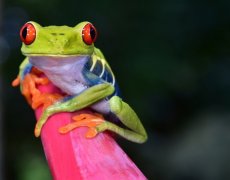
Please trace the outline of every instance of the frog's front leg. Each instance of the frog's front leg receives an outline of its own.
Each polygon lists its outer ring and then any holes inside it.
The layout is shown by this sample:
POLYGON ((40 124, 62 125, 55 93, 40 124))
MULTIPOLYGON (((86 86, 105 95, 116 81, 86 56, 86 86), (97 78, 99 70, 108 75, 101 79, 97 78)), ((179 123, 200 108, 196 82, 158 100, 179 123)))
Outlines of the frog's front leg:
POLYGON ((120 119, 120 121, 128 128, 123 128, 109 121, 104 120, 104 118, 96 114, 92 115, 84 114, 78 115, 73 118, 75 122, 69 124, 65 126, 60 128, 59 131, 61 133, 66 133, 76 128, 83 126, 85 126, 89 128, 89 130, 86 135, 87 138, 91 138, 96 136, 97 134, 106 130, 108 130, 112 131, 129 140, 138 143, 142 143, 146 141, 147 139, 147 135, 145 130, 138 117, 131 107, 126 103, 121 100, 122 99, 117 96, 113 96, 109 101, 110 111, 120 119))
POLYGON ((36 137, 40 136, 41 129, 49 117, 50 116, 56 113, 63 112, 73 112, 80 109, 87 107, 96 102, 110 95, 114 92, 114 88, 111 84, 107 83, 106 84, 102 84, 96 85, 87 89, 80 94, 66 101, 62 102, 58 102, 55 104, 50 106, 45 110, 40 118, 37 123, 34 132, 36 137))
POLYGON ((147 134, 141 122, 136 114, 132 108, 126 103, 121 100, 121 98, 117 96, 113 96, 109 101, 110 107, 111 112, 115 114, 125 126, 129 128, 130 129, 125 129, 118 126, 108 121, 106 121, 98 126, 95 128, 97 128, 97 132, 101 132, 106 130, 110 130, 114 132, 131 141, 138 143, 142 143, 146 141, 147 139, 147 134))

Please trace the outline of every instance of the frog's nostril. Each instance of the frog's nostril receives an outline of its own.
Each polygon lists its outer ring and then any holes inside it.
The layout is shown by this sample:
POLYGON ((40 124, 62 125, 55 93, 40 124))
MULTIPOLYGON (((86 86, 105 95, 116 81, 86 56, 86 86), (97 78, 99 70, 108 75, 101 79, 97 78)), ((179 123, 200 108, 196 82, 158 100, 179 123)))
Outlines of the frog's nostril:
POLYGON ((65 35, 65 33, 49 33, 54 36, 60 35, 61 36, 65 35))

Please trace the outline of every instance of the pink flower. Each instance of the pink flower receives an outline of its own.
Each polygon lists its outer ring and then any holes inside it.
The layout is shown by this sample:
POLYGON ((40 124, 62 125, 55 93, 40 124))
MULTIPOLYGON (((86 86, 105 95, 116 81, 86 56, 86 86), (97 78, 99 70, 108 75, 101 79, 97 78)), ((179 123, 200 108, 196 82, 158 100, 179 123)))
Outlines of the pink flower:
MULTIPOLYGON (((82 113, 91 113, 90 110, 82 110, 72 113, 58 113, 50 117, 44 126, 41 133, 41 138, 46 157, 54 180, 108 180, 106 179, 115 180, 143 180, 147 178, 142 173, 119 146, 116 142, 108 133, 104 132, 99 134, 93 138, 86 138, 85 135, 88 131, 88 127, 83 127, 77 128, 65 134, 60 134, 58 129, 72 122, 72 117, 82 113)), ((39 90, 43 93, 54 93, 58 91, 53 85, 49 84, 47 85, 40 85, 39 90)), ((37 120, 40 116, 42 111, 42 107, 35 110, 37 120)))

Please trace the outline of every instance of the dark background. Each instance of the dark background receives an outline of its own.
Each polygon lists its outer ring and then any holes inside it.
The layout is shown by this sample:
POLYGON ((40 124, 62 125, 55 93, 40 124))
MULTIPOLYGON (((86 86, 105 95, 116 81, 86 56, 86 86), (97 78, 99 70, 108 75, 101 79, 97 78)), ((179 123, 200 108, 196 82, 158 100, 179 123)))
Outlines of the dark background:
POLYGON ((18 88, 14 89, 10 84, 17 74, 19 65, 23 58, 20 52, 21 43, 19 37, 19 30, 26 21, 33 20, 44 26, 53 25, 66 25, 73 26, 82 21, 86 20, 90 21, 97 27, 99 34, 96 46, 101 49, 112 67, 120 86, 124 98, 135 110, 141 118, 149 136, 148 142, 142 145, 132 143, 119 138, 120 145, 149 179, 162 180, 221 180, 230 179, 230 92, 230 5, 230 1, 226 0, 212 1, 196 0, 128 1, 121 0, 81 1, 71 0, 67 1, 55 0, 8 0, 1 3, 0 15, 1 19, 0 43, 1 77, 0 81, 1 89, 2 118, 0 134, 1 138, 0 145, 2 171, 0 179, 19 180, 51 180, 40 141, 34 137, 33 132, 35 121, 34 114, 20 93, 18 88))

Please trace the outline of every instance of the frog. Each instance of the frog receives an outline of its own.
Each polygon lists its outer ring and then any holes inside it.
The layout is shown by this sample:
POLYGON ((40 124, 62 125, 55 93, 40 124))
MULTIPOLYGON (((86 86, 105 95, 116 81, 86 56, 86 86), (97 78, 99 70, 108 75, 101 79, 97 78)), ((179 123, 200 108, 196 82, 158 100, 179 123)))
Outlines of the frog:
MULTIPOLYGON (((33 21, 29 21, 23 25, 20 31, 20 38, 22 42, 21 52, 25 57, 21 64, 19 69, 18 78, 14 83, 16 85, 24 81, 27 74, 32 72, 34 67, 41 72, 57 87, 67 95, 63 98, 59 98, 52 104, 45 108, 41 116, 37 121, 34 132, 36 137, 40 136, 42 129, 49 117, 57 113, 66 112, 74 112, 85 108, 89 108, 94 111, 108 118, 109 120, 94 124, 95 128, 96 134, 109 130, 117 134, 130 141, 137 143, 144 143, 147 139, 147 133, 138 116, 134 110, 121 98, 119 87, 112 70, 108 62, 102 52, 94 45, 98 35, 97 29, 91 22, 85 21, 79 23, 73 27, 64 25, 60 26, 50 25, 52 26, 43 26, 33 21)), ((88 122, 84 122, 83 125, 87 125, 88 122)), ((23 91, 22 85, 20 90, 23 91)))

